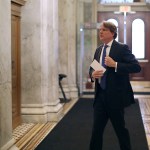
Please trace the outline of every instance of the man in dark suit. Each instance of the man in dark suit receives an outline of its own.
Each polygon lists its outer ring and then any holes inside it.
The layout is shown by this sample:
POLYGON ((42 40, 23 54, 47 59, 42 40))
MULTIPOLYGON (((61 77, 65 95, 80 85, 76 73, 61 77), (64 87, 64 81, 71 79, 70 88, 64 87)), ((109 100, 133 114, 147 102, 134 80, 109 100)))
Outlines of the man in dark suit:
MULTIPOLYGON (((114 130, 118 138, 121 150, 131 150, 131 146, 129 132, 125 126, 124 113, 124 108, 135 102, 132 88, 130 83, 129 76, 130 73, 136 73, 140 72, 141 68, 138 62, 135 58, 131 51, 126 44, 119 43, 115 39, 117 36, 117 29, 115 25, 111 22, 103 21, 100 26, 99 33, 99 37, 103 44, 98 47, 95 52, 94 59, 98 61, 106 70, 104 73, 103 70, 94 70, 91 66, 89 72, 92 82, 96 81, 95 82, 95 97, 93 105, 94 111, 93 127, 91 139, 90 144, 90 150, 102 150, 103 140, 103 133, 108 120, 110 120, 114 130), (106 51, 106 55, 103 61, 104 50, 106 51)), ((113 150, 113 144, 112 147, 113 150)))

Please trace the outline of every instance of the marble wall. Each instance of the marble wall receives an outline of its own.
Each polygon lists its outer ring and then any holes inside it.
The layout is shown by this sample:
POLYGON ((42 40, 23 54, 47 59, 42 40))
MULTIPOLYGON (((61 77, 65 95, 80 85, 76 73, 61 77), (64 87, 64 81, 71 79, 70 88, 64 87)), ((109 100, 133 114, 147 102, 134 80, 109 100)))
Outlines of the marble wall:
MULTIPOLYGON (((38 123, 50 121, 59 121, 63 114, 62 110, 64 105, 60 103, 60 97, 61 93, 59 89, 58 78, 58 73, 63 73, 67 75, 67 78, 62 83, 67 97, 71 99, 78 98, 78 92, 76 82, 76 0, 64 0, 60 1, 56 0, 28 0, 25 5, 21 7, 21 109, 22 121, 26 123, 30 122, 34 123, 38 123)), ((11 61, 11 0, 6 0, 4 1, 0 0, 0 34, 3 36, 0 36, 0 150, 6 150, 12 147, 12 149, 18 149, 13 145, 15 141, 12 137, 12 98, 11 61)))
POLYGON ((1 9, 0 18, 0 62, 0 148, 1 150, 5 150, 11 147, 14 143, 15 142, 13 138, 12 137, 12 106, 11 91, 12 93, 11 86, 12 86, 11 83, 11 7, 10 0, 0 1, 0 2, 0 11, 1 9))
POLYGON ((11 15, 10 8, 10 1, 8 0, 4 1, 0 1, 0 11, 1 9, 0 18, 0 41, 0 122, 0 146, 1 146, 7 141, 11 139, 12 128, 11 125, 12 120, 11 115, 11 109, 9 109, 11 106, 11 43, 10 38, 11 40, 11 28, 10 19, 11 15), (5 13, 6 11, 7 9, 7 13, 5 13), (6 112, 7 109, 7 114, 6 112), (10 136, 5 136, 8 135, 10 136))

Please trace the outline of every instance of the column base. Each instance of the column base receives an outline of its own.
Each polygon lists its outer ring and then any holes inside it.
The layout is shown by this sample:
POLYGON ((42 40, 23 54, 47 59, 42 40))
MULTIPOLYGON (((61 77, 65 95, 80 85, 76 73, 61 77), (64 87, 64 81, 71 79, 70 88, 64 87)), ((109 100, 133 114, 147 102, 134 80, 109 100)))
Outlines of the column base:
POLYGON ((33 104, 23 105, 22 108, 22 121, 26 123, 45 123, 49 121, 57 121, 55 122, 59 121, 62 116, 62 109, 63 111, 62 107, 63 105, 59 103, 59 99, 57 104, 40 104, 36 105, 38 104, 33 104))

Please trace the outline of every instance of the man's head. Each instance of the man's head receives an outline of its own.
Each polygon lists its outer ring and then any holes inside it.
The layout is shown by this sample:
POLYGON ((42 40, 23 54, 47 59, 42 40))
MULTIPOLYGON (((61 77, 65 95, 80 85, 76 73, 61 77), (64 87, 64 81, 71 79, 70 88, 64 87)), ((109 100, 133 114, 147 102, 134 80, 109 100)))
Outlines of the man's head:
POLYGON ((117 28, 114 23, 107 21, 103 21, 100 26, 99 31, 99 36, 100 40, 106 44, 109 43, 109 42, 117 37, 117 28))

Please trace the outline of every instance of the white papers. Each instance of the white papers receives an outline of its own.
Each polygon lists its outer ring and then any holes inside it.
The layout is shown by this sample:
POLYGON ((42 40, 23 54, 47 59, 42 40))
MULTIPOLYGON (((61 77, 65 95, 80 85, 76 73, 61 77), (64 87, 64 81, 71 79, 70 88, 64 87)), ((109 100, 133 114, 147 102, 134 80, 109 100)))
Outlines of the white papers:
POLYGON ((103 70, 104 73, 106 70, 102 65, 101 67, 101 65, 98 61, 94 59, 94 60, 91 64, 90 66, 96 71, 99 70, 103 70))

